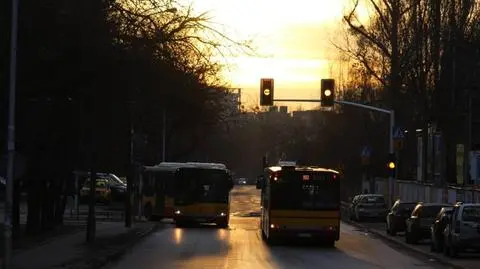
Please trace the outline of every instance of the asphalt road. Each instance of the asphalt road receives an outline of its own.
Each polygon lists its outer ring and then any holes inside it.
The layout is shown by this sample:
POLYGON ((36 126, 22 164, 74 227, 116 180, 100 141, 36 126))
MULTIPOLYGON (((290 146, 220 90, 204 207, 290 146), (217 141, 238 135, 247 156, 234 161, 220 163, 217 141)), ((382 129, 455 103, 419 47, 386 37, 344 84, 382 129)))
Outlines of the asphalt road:
POLYGON ((113 264, 109 265, 109 269, 129 269, 133 268, 150 269, 159 269, 184 268, 189 269, 206 268, 230 268, 234 269, 255 268, 326 268, 330 269, 341 268, 351 269, 374 268, 423 268, 448 268, 427 259, 415 255, 389 245, 378 238, 352 226, 342 223, 341 230, 341 238, 333 249, 302 245, 267 246, 261 239, 258 227, 259 199, 259 193, 254 186, 236 186, 231 194, 231 216, 229 229, 219 229, 213 226, 204 226, 182 229, 172 225, 152 235, 134 248, 120 260, 113 264))

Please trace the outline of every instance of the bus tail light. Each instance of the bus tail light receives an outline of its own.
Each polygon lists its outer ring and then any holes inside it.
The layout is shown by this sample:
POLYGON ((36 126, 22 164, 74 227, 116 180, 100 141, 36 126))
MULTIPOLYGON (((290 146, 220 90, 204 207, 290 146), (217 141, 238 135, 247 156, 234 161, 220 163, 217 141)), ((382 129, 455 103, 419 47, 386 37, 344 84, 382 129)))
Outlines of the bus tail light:
POLYGON ((337 230, 337 226, 329 226, 327 227, 328 231, 336 231, 337 230))

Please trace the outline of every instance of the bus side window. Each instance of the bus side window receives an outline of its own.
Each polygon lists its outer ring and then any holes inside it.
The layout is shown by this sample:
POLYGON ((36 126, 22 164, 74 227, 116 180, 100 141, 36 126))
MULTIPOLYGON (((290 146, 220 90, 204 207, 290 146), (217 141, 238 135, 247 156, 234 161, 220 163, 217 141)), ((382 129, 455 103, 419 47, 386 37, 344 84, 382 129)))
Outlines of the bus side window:
POLYGON ((144 182, 143 191, 144 189, 144 195, 148 196, 152 196, 154 193, 153 178, 153 174, 149 173, 150 174, 146 174, 144 178, 145 179, 144 182))
POLYGON ((263 207, 264 206, 267 210, 269 207, 269 198, 268 200, 270 193, 270 175, 268 175, 263 177, 262 190, 263 193, 264 191, 264 196, 265 198, 263 207))
POLYGON ((154 176, 153 185, 155 194, 156 193, 164 193, 164 188, 163 179, 162 175, 157 174, 154 176))
POLYGON ((173 196, 174 190, 174 176, 170 174, 169 174, 167 175, 166 175, 163 181, 163 185, 165 190, 165 193, 170 196, 173 196))

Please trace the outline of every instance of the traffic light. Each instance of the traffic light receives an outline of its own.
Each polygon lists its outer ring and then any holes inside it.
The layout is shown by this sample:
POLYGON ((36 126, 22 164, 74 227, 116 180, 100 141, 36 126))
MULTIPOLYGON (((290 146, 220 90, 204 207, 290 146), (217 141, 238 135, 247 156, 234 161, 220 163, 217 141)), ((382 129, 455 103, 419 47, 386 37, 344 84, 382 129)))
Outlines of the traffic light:
POLYGON ((396 173, 397 165, 396 157, 394 153, 388 155, 387 165, 388 175, 393 178, 395 178, 396 173))
POLYGON ((270 78, 263 78, 262 80, 261 78, 260 93, 260 105, 263 106, 271 106, 273 105, 274 95, 274 80, 270 78))
POLYGON ((321 82, 321 102, 322 106, 327 107, 332 107, 334 106, 335 96, 335 80, 333 79, 322 79, 321 82))

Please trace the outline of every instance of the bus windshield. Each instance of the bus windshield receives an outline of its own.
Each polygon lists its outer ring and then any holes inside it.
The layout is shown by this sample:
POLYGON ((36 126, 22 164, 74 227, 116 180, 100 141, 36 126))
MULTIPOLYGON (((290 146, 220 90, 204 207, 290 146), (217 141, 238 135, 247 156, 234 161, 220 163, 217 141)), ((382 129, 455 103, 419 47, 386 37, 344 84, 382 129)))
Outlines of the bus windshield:
POLYGON ((213 169, 187 168, 189 169, 180 169, 177 174, 175 181, 175 204, 182 205, 191 204, 197 202, 228 203, 229 193, 231 186, 231 181, 229 176, 225 170, 213 169))
POLYGON ((287 171, 283 171, 280 175, 277 180, 272 180, 271 187, 271 207, 278 209, 296 209, 311 210, 334 209, 338 209, 340 205, 340 182, 336 174, 329 172, 317 172, 287 171))

